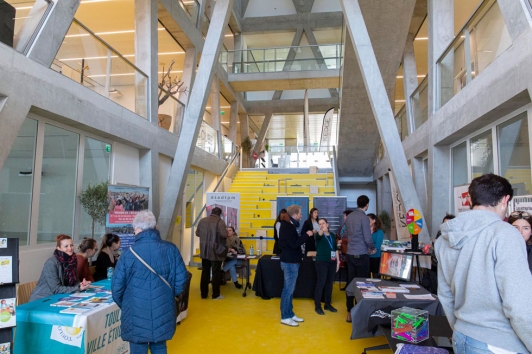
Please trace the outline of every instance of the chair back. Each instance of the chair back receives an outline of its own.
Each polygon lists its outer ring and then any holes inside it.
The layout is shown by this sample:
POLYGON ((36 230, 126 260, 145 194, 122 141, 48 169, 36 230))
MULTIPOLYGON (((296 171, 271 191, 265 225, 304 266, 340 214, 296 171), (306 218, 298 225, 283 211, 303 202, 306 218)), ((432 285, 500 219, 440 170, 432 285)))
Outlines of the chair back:
POLYGON ((37 284, 37 281, 33 281, 28 283, 20 284, 18 288, 17 295, 17 305, 21 305, 26 303, 28 302, 31 295, 37 284))

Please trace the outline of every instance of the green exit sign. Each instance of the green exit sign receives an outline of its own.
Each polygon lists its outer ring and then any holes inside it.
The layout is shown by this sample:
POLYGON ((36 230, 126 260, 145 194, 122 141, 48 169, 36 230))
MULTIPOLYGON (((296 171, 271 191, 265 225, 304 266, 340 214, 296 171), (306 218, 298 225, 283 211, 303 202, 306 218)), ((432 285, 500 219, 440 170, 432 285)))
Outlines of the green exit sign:
POLYGON ((111 146, 110 144, 106 144, 105 148, 106 152, 110 153, 111 151, 111 146))

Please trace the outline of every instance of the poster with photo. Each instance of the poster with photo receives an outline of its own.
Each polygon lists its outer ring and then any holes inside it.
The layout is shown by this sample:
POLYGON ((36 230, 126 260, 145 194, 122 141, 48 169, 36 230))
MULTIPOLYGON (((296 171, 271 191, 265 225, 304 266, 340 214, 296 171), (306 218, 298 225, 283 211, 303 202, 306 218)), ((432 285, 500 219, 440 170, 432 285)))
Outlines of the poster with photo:
POLYGON ((309 210, 309 197, 277 196, 277 215, 279 214, 281 209, 286 209, 292 205, 297 205, 301 207, 302 218, 301 218, 299 227, 297 229, 298 233, 300 233, 303 226, 304 221, 308 218, 309 210))
POLYGON ((223 211, 221 217, 224 221, 228 227, 233 227, 238 234, 239 230, 239 224, 240 216, 239 218, 240 206, 240 193, 212 192, 208 192, 206 195, 206 214, 207 216, 211 214, 213 208, 218 207, 223 211))
POLYGON ((119 227, 130 226, 132 221, 138 212, 149 208, 149 187, 122 186, 110 185, 108 187, 108 213, 106 219, 106 227, 119 227))
POLYGON ((469 184, 466 184, 454 187, 454 199, 455 215, 457 215, 462 212, 471 210, 470 209, 469 198, 468 187, 469 189, 469 184))
POLYGON ((9 342, 5 343, 0 343, 0 354, 10 354, 11 352, 11 343, 9 342))
POLYGON ((15 306, 16 298, 10 298, 6 299, 0 299, 0 328, 12 327, 16 326, 16 314, 15 310, 16 304, 15 306))

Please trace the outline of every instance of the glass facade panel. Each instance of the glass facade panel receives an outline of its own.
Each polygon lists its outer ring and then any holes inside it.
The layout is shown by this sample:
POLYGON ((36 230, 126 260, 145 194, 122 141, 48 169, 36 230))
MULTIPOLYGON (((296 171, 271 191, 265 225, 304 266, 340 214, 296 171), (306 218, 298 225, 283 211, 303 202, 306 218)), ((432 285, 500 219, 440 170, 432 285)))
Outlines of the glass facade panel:
POLYGON ((487 173, 491 173, 494 171, 493 166, 493 149, 492 134, 491 130, 487 130, 486 132, 482 133, 471 139, 470 145, 471 163, 471 178, 473 179, 487 173))
POLYGON ((44 134, 41 186, 40 195, 37 237, 37 243, 46 243, 53 242, 56 235, 61 234, 73 235, 73 229, 75 205, 79 135, 63 129, 46 124, 44 134))
POLYGON ((525 112, 497 126, 497 133, 499 160, 499 174, 509 180, 514 190, 514 196, 531 194, 532 190, 531 165, 530 162, 530 143, 529 141, 527 113, 525 112))
MULTIPOLYGON (((452 184, 453 188, 460 185, 467 184, 468 182, 468 176, 467 153, 467 144, 468 143, 464 142, 451 149, 452 161, 452 184)), ((451 198, 452 203, 451 210, 454 211, 454 198, 451 198)))
MULTIPOLYGON (((83 169, 82 190, 84 190, 90 185, 94 186, 95 185, 109 180, 110 162, 110 157, 111 145, 101 141, 87 137, 85 137, 85 145, 83 163, 83 169)), ((81 213, 79 234, 80 238, 87 237, 92 237, 92 219, 81 207, 81 213)), ((95 223, 95 235, 101 236, 105 234, 105 226, 95 223)))
POLYGON ((33 177, 37 129, 37 121, 32 119, 27 118, 23 124, 15 140, 12 148, 8 156, 0 173, 0 237, 4 237, 19 238, 20 246, 29 245, 29 233, 31 210, 33 177))
POLYGON ((473 78, 481 72, 503 52, 510 46, 512 42, 503 17, 497 2, 493 5, 471 31, 471 47, 472 69, 473 78))

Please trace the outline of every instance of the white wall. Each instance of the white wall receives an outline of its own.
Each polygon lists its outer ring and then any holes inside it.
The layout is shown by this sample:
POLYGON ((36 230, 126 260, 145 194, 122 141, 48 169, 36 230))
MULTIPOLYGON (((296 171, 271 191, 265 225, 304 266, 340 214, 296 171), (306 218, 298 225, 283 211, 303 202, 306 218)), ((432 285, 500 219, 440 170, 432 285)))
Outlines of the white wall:
POLYGON ((342 11, 341 5, 340 4, 338 0, 315 0, 311 11, 312 13, 325 12, 331 12, 342 11))
POLYGON ((113 160, 111 178, 111 184, 123 184, 138 185, 140 184, 139 169, 139 150, 133 147, 128 146, 121 143, 115 142, 113 144, 113 160))
POLYGON ((376 214, 377 202, 377 193, 375 184, 365 185, 367 184, 340 184, 340 193, 339 195, 347 197, 347 204, 350 209, 356 208, 356 202, 357 198, 361 195, 365 195, 369 197, 370 201, 369 206, 367 213, 372 213, 376 214))
POLYGON ((250 0, 247 8, 244 17, 258 17, 269 16, 292 15, 297 14, 297 12, 292 2, 293 1, 279 0, 270 0, 266 1, 262 0, 250 0))

